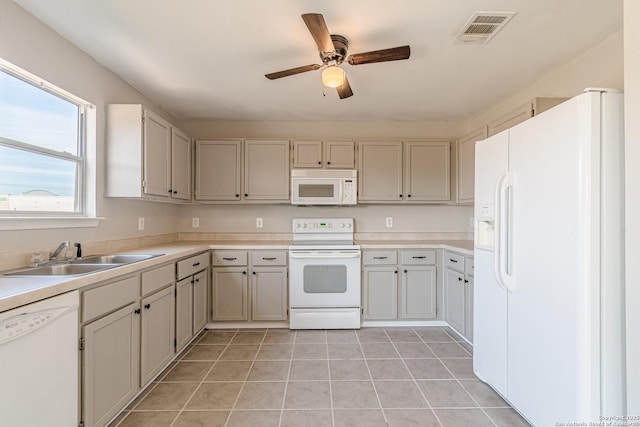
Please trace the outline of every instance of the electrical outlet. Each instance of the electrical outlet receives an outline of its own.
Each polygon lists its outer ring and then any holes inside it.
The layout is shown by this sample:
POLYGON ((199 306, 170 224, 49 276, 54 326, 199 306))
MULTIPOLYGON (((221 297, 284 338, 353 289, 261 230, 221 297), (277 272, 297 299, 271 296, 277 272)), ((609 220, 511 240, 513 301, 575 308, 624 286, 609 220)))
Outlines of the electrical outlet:
POLYGON ((263 226, 263 218, 256 218, 256 228, 262 228, 263 226))
POLYGON ((198 228, 199 226, 199 218, 197 217, 193 217, 192 220, 192 228, 198 228))
POLYGON ((145 226, 145 221, 143 217, 139 217, 138 222, 138 229, 140 230, 144 230, 145 226))
POLYGON ((386 227, 389 228, 393 227, 393 218, 391 217, 386 217, 386 227))

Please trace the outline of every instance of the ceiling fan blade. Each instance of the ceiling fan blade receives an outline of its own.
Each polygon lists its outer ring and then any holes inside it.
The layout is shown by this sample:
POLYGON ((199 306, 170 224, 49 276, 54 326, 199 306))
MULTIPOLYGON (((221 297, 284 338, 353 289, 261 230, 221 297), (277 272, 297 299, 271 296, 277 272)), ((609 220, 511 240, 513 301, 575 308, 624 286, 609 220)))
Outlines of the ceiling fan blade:
POLYGON ((322 14, 308 13, 301 16, 310 32, 320 51, 325 52, 334 52, 335 48, 329 32, 322 14))
POLYGON ((336 88, 340 99, 344 99, 353 96, 353 92, 346 76, 345 74, 345 77, 343 85, 339 86, 336 88))
POLYGON ((351 65, 356 65, 372 63, 394 61, 408 59, 410 56, 410 45, 398 47, 349 55, 346 61, 351 65))
POLYGON ((315 70, 319 69, 322 65, 314 64, 310 64, 312 65, 308 65, 294 68, 277 72, 266 74, 265 77, 272 80, 293 75, 301 73, 315 70))

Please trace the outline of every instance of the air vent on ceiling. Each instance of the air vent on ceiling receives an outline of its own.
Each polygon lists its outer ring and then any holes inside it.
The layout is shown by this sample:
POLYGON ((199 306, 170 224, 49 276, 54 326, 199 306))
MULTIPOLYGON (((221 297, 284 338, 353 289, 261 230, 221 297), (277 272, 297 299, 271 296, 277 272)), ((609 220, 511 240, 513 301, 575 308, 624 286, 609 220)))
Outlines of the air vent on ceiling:
POLYGON ((515 14, 515 12, 475 12, 472 16, 457 34, 454 39, 454 43, 475 44, 486 44, 508 23, 515 14))

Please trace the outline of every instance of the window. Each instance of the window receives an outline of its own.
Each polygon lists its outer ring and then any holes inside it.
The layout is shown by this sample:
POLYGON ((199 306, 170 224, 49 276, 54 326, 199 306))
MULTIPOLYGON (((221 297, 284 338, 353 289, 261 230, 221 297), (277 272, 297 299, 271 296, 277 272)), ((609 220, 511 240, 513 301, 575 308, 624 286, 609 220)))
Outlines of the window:
POLYGON ((84 199, 86 181, 85 176, 86 164, 86 110, 91 107, 85 102, 3 61, 0 64, 0 216, 40 216, 86 216, 87 209, 84 199))

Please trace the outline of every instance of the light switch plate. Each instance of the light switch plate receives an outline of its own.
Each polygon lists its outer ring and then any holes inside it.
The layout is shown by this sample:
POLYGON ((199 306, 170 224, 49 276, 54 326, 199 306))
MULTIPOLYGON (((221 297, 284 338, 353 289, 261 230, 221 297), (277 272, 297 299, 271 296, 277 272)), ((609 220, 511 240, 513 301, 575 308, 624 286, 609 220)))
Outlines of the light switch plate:
POLYGON ((256 228, 262 228, 263 226, 263 218, 256 218, 256 228))
POLYGON ((139 217, 138 222, 138 230, 144 230, 145 226, 145 221, 143 217, 139 217))

